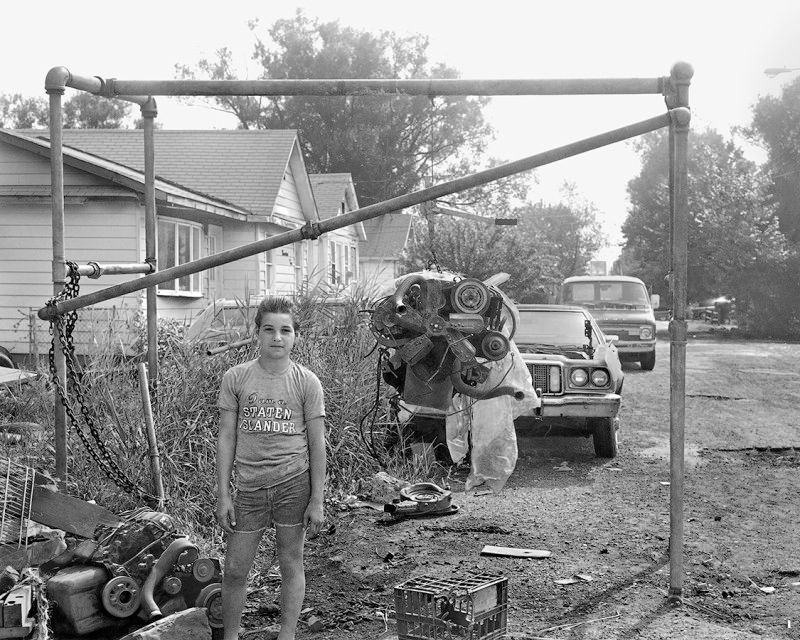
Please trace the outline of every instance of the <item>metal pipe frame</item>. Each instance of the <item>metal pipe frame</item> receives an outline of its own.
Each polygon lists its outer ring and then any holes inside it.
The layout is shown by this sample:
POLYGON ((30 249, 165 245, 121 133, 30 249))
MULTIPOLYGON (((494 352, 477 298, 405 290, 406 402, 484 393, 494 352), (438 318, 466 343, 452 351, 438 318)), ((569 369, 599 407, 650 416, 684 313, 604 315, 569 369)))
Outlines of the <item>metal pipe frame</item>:
MULTIPOLYGON (((139 279, 40 309, 37 316, 48 321, 63 313, 193 273, 320 234, 502 178, 666 126, 670 127, 670 172, 671 264, 670 281, 674 311, 670 326, 670 599, 680 602, 683 580, 683 525, 686 337, 688 233, 687 159, 690 116, 688 90, 694 69, 687 62, 673 65, 669 77, 613 79, 485 80, 437 79, 413 80, 366 79, 219 81, 202 80, 132 81, 76 76, 63 67, 54 67, 47 75, 45 87, 50 97, 50 118, 54 293, 60 293, 66 280, 63 247, 64 215, 61 101, 65 86, 145 105, 156 95, 210 96, 227 95, 281 96, 416 95, 436 96, 457 95, 543 95, 662 94, 669 110, 668 114, 453 181, 430 187, 328 220, 183 265, 147 275, 139 279)), ((63 407, 56 403, 56 474, 64 483, 66 475, 66 433, 63 407)), ((64 357, 55 341, 57 376, 65 377, 64 357)))
MULTIPOLYGON (((90 261, 85 265, 79 265, 77 270, 79 275, 88 277, 92 279, 96 279, 104 275, 135 274, 145 274, 155 272, 154 264, 144 263, 101 264, 90 261)), ((71 275, 73 269, 67 268, 71 275)))
POLYGON ((273 96, 348 96, 352 95, 397 94, 436 96, 473 95, 496 96, 543 95, 659 94, 664 92, 668 78, 651 78, 530 79, 280 79, 256 80, 168 80, 164 81, 101 79, 103 90, 110 96, 137 94, 172 96, 211 96, 228 95, 273 96))
POLYGON ((671 70, 671 91, 667 96, 667 105, 671 107, 672 121, 670 125, 670 179, 671 256, 672 318, 669 325, 670 333, 670 537, 669 541, 670 575, 669 599, 680 602, 683 586, 684 515, 684 487, 685 463, 684 458, 687 325, 688 229, 688 138, 691 113, 688 108, 688 91, 693 72, 691 66, 685 63, 676 63, 671 70))
MULTIPOLYGON (((155 99, 151 98, 140 107, 144 125, 144 164, 145 186, 144 200, 145 208, 145 260, 152 268, 153 273, 157 270, 157 234, 155 182, 155 146, 154 142, 155 118, 157 114, 157 109, 155 99)), ((158 307, 157 290, 155 286, 150 286, 146 292, 146 308, 147 350, 149 390, 155 404, 158 400, 157 392, 159 368, 158 364, 157 347, 158 307)))
POLYGON ((315 238, 322 234, 382 215, 478 186, 563 159, 668 126, 672 119, 668 112, 661 115, 541 153, 417 191, 358 209, 352 212, 231 249, 187 263, 179 265, 110 287, 39 309, 38 316, 43 320, 50 320, 55 316, 188 275, 226 264, 233 261, 310 238, 315 238))

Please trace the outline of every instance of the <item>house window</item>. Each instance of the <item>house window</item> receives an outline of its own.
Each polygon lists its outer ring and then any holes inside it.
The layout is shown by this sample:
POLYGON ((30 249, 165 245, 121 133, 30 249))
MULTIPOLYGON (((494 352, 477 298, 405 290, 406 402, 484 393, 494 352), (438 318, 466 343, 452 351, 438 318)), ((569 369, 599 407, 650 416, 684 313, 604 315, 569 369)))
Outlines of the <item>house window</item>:
MULTIPOLYGON (((194 224, 170 219, 160 219, 158 223, 158 270, 163 270, 199 259, 202 233, 202 226, 194 224)), ((160 294, 198 296, 202 294, 201 287, 201 273, 196 273, 157 285, 160 294)))
MULTIPOLYGON (((207 253, 209 256, 217 254, 217 238, 214 236, 209 236, 207 240, 208 244, 208 249, 207 253)), ((208 279, 211 284, 215 283, 217 279, 217 274, 218 268, 216 267, 208 270, 208 279)))
POLYGON ((358 280, 358 260, 357 247, 353 246, 351 248, 350 246, 351 260, 350 262, 351 266, 350 268, 352 272, 352 280, 358 280))
POLYGON ((331 241, 329 244, 329 284, 340 284, 342 281, 341 254, 339 245, 336 243, 331 241))
POLYGON ((265 252, 265 285, 267 294, 273 289, 275 278, 275 268, 273 254, 273 250, 269 250, 265 252))
POLYGON ((305 241, 303 241, 294 243, 294 264, 295 286, 296 291, 302 291, 303 287, 304 274, 307 272, 307 255, 308 257, 307 245, 305 241))
POLYGON ((343 273, 344 277, 344 284, 349 284, 352 274, 350 263, 350 256, 349 247, 346 246, 342 247, 343 251, 344 263, 344 269, 343 273))

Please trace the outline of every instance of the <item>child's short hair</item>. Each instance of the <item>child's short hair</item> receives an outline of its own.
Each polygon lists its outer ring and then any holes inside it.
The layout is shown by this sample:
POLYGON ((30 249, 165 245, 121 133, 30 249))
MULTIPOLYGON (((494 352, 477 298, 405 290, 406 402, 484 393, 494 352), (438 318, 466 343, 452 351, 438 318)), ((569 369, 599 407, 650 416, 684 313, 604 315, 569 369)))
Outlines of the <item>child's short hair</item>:
POLYGON ((299 331, 299 324, 295 316, 294 305, 292 301, 284 297, 266 297, 260 302, 254 319, 257 332, 260 328, 263 314, 268 313, 289 314, 292 318, 293 327, 295 332, 299 331))

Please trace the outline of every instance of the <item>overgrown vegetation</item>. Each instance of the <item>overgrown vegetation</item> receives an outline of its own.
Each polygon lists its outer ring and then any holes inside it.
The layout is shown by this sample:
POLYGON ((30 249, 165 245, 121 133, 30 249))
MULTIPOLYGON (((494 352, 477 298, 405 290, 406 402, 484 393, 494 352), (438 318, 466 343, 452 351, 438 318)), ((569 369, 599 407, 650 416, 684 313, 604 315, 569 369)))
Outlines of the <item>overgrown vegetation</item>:
MULTIPOLYGON (((326 394, 326 428, 328 459, 328 499, 335 501, 347 494, 359 492, 382 466, 391 474, 411 481, 426 478, 431 470, 396 456, 381 455, 381 462, 369 452, 372 447, 383 455, 383 440, 394 427, 387 418, 386 386, 376 387, 379 374, 373 338, 366 324, 366 314, 359 312, 369 300, 349 298, 333 307, 318 299, 304 298, 298 304, 301 329, 292 358, 312 369, 319 376, 326 394)), ((216 398, 222 375, 229 367, 257 356, 255 343, 208 357, 205 343, 186 341, 184 325, 161 320, 158 334, 159 376, 157 391, 152 400, 166 502, 165 510, 177 518, 181 528, 209 550, 218 549, 222 535, 213 518, 216 488, 215 463, 217 424, 216 398)), ((143 330, 133 356, 121 354, 119 343, 103 347, 81 362, 82 384, 88 409, 95 418, 103 442, 124 474, 145 491, 151 491, 152 478, 137 367, 144 358, 145 335, 143 330)), ((4 440, 0 454, 50 475, 54 468, 53 429, 53 388, 45 367, 36 381, 0 394, 0 421, 36 422, 43 426, 15 444, 4 440)), ((145 503, 120 489, 108 479, 69 426, 67 492, 98 503, 117 513, 145 503)))

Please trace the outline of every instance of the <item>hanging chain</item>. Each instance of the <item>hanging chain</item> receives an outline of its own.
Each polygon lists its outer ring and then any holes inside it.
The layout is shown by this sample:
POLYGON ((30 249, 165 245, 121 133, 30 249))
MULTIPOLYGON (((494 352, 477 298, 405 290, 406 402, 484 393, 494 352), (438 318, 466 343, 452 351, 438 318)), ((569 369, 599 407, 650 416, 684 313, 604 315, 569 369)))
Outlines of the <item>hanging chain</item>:
POLYGON ((431 270, 434 265, 438 273, 441 274, 442 270, 435 252, 432 246, 430 250, 432 258, 428 261, 426 269, 431 270))
MULTIPOLYGON (((51 376, 71 425, 77 433, 84 446, 100 469, 119 487, 131 494, 143 497, 151 496, 133 483, 119 466, 106 447, 96 426, 94 418, 89 411, 82 388, 82 376, 78 369, 76 361, 73 334, 77 319, 77 312, 73 310, 61 315, 55 314, 51 321, 49 332, 52 337, 49 352, 49 365, 51 376), (68 400, 67 391, 62 385, 56 370, 55 359, 55 342, 57 336, 65 357, 67 377, 67 387, 72 389, 84 420, 97 444, 93 445, 80 425, 73 408, 68 400)), ((70 275, 62 291, 47 302, 47 306, 55 306, 58 302, 76 297, 79 293, 79 280, 78 265, 69 261, 65 261, 70 275)))

